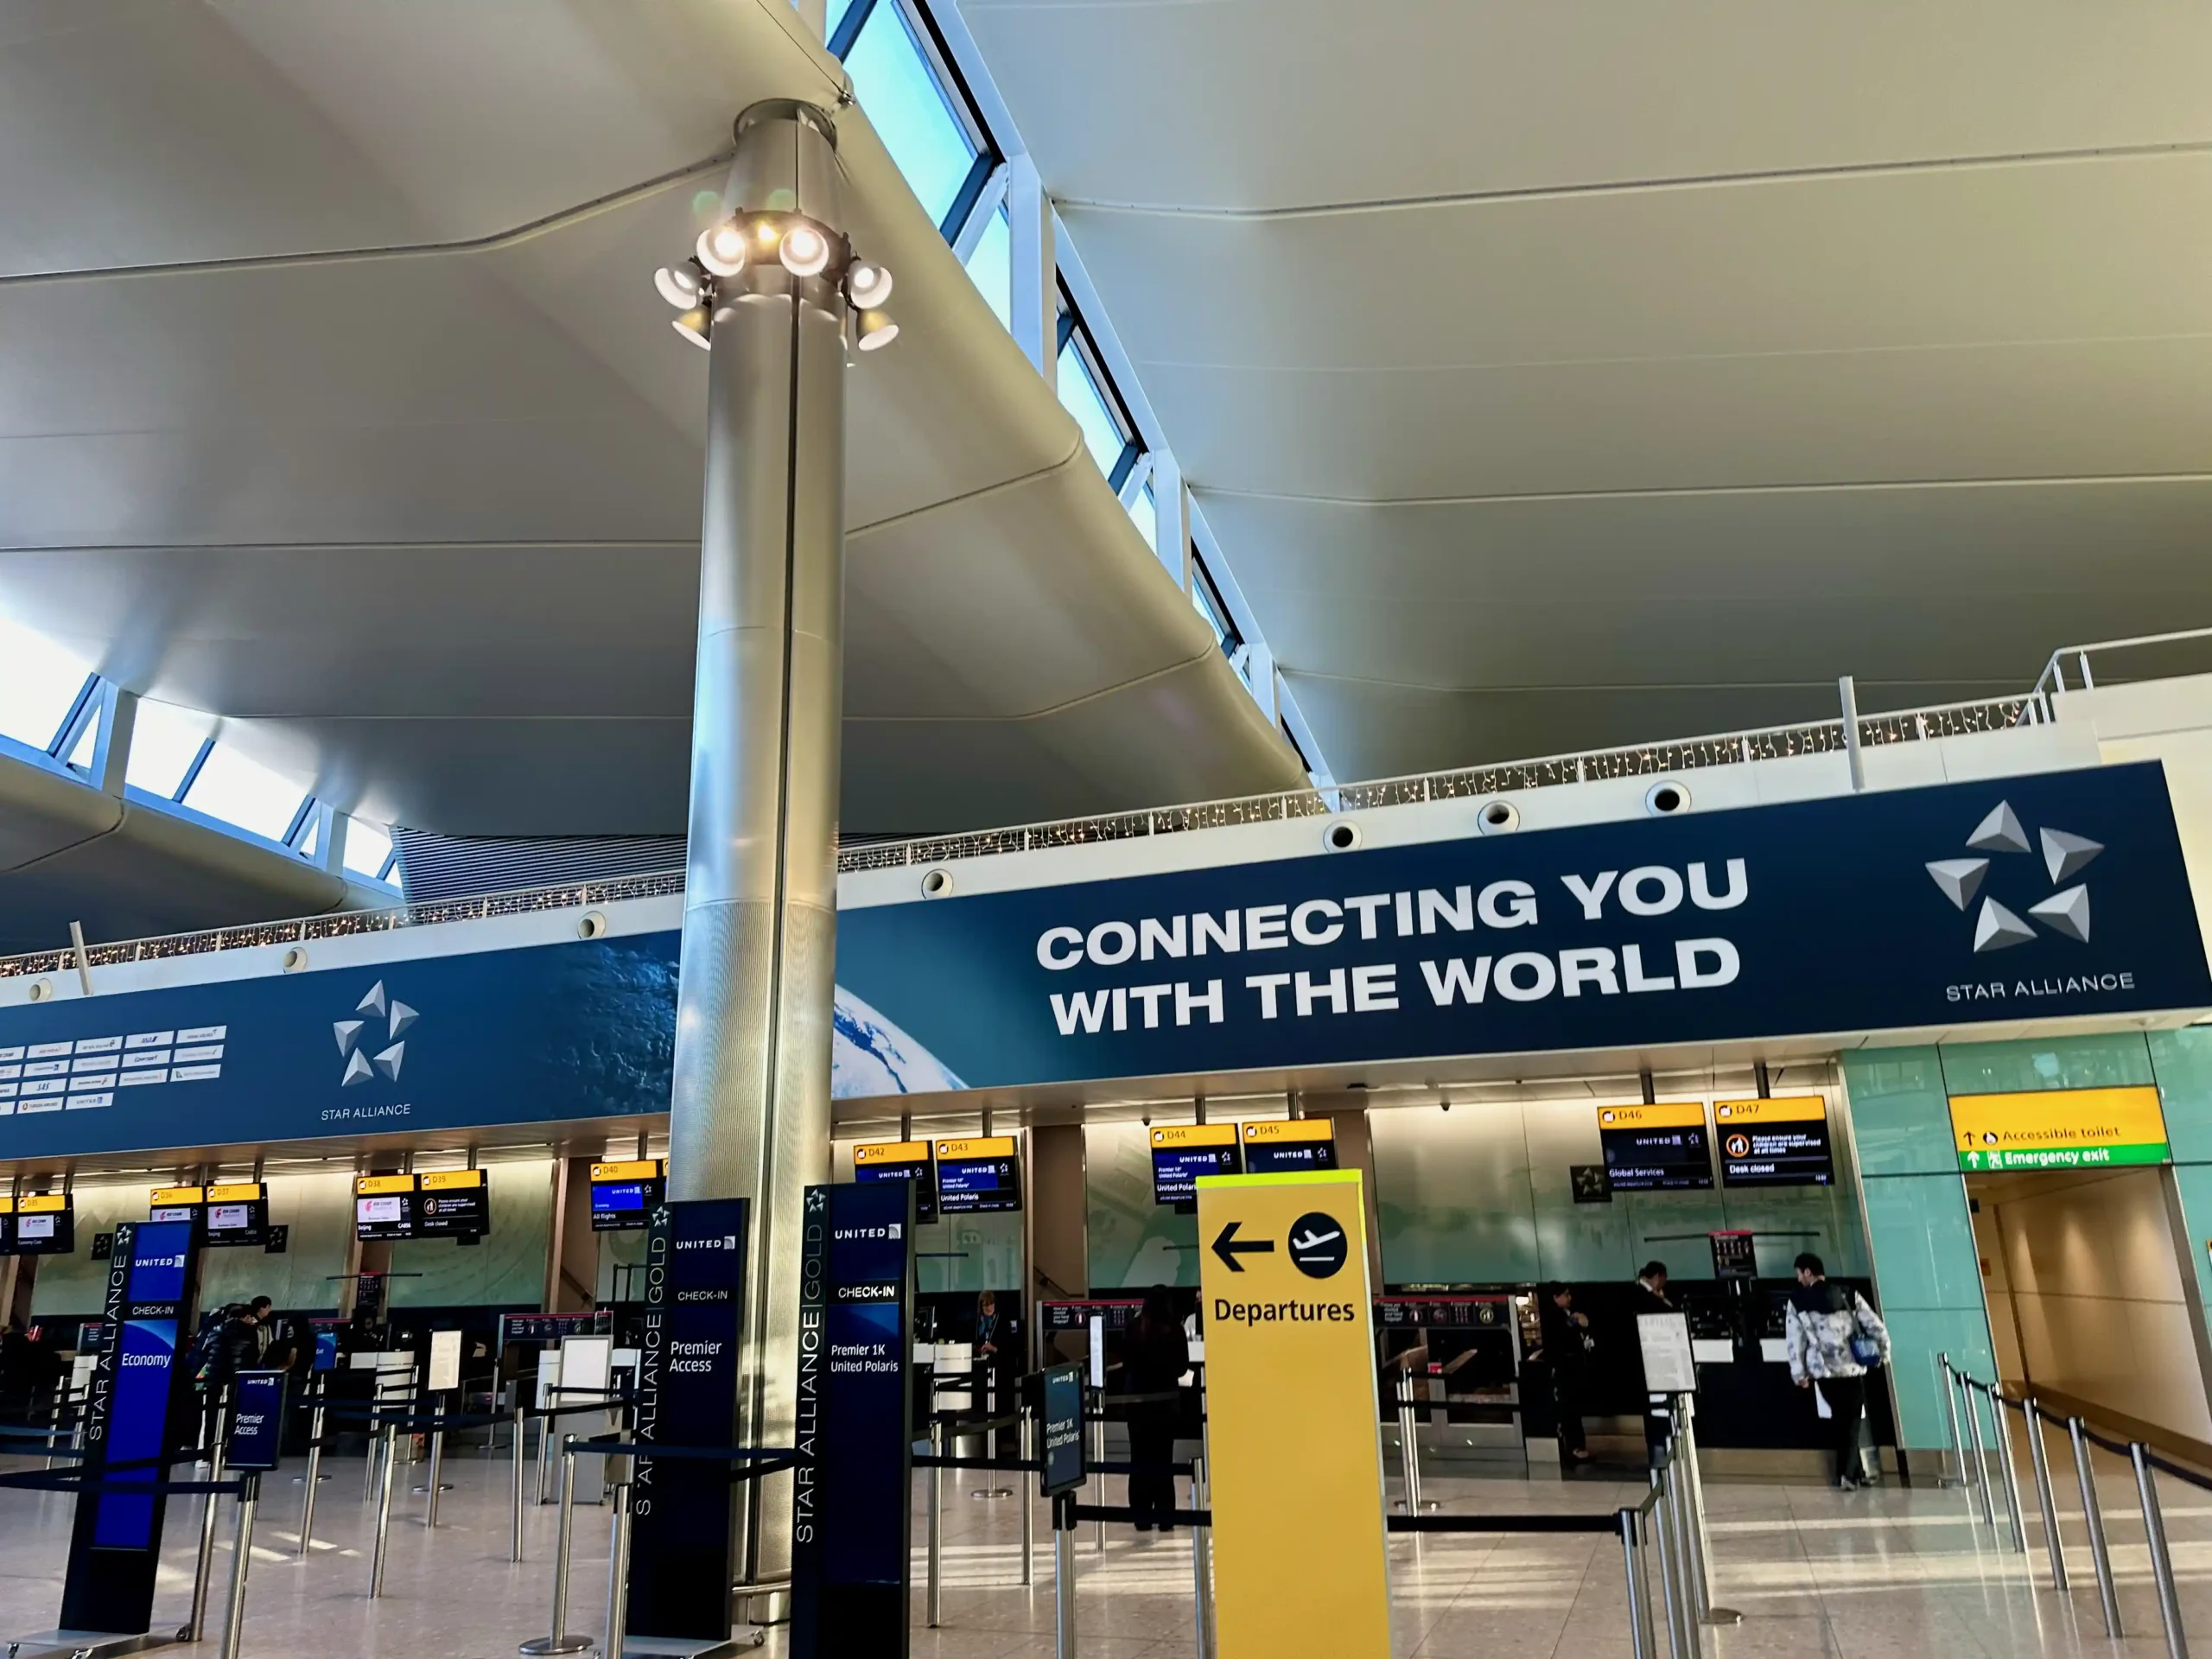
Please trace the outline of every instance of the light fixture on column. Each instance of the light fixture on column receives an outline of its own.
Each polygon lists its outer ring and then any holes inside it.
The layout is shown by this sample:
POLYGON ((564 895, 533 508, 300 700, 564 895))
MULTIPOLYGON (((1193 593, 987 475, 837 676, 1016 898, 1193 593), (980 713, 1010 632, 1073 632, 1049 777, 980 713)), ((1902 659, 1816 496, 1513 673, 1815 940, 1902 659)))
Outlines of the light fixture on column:
POLYGON ((688 264, 682 267, 660 267, 655 273, 655 285, 662 298, 676 309, 685 310, 699 304, 701 296, 700 273, 688 264))
POLYGON ((745 236, 734 221, 724 221, 702 232, 694 249, 699 263, 709 272, 719 277, 734 276, 743 270, 748 257, 745 236))
POLYGON ((690 308, 675 319, 672 325, 679 334, 691 343, 703 349, 710 347, 709 312, 703 304, 690 308))
POLYGON ((890 296, 893 284, 892 276, 887 267, 871 261, 857 261, 849 267, 846 276, 847 294, 852 303, 864 310, 879 310, 890 296))
POLYGON ((784 266, 795 276, 804 277, 820 274, 829 263, 831 250, 829 237, 810 224, 801 221, 794 224, 785 232, 778 252, 784 266))
POLYGON ((850 344, 863 353, 877 351, 898 337, 899 327, 881 308, 893 289, 891 272, 880 263, 856 258, 847 237, 803 214, 780 211, 751 213, 721 219, 699 233, 692 259, 682 266, 661 267, 654 275, 659 296, 680 313, 673 325, 690 342, 708 347, 715 320, 738 296, 747 293, 779 296, 796 291, 810 303, 851 318, 850 344))
POLYGON ((856 330, 858 349, 863 352, 875 351, 889 344, 899 334, 899 326, 884 312, 878 310, 862 311, 858 321, 856 330))

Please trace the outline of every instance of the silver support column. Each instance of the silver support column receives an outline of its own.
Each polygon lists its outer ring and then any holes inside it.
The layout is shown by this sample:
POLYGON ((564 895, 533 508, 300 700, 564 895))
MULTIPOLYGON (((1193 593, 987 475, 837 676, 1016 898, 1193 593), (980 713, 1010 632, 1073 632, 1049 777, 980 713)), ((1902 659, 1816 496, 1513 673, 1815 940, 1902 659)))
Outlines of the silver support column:
MULTIPOLYGON (((810 105, 772 99, 740 115, 722 210, 743 233, 743 268, 713 281, 686 891, 673 1071, 668 1196, 677 1200, 744 1196, 751 1205, 735 1445, 790 1446, 795 1431, 799 1249, 804 1188, 830 1180, 830 1092, 841 722, 846 317, 838 161, 830 118, 810 105), (793 274, 775 249, 798 264, 803 218, 808 250, 826 240, 830 252, 813 276, 793 274)), ((733 1576, 741 1586, 789 1580, 791 1484, 787 1472, 736 1486, 733 1576)))

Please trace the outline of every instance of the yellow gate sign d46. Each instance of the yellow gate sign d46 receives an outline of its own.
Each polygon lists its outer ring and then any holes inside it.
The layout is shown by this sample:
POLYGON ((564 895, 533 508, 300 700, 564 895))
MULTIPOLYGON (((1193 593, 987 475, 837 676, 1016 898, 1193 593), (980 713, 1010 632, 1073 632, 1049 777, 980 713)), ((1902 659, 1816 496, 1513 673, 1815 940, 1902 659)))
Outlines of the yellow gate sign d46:
POLYGON ((1345 1170, 1198 1177, 1197 1185, 1206 1359, 1217 1643, 1219 1659, 1380 1659, 1390 1652, 1379 1419, 1360 1172, 1345 1170))
POLYGON ((1949 1109, 1960 1169, 1967 1172, 2056 1169, 2162 1164, 2171 1160, 2158 1088, 2142 1086, 1952 1096, 1949 1109))

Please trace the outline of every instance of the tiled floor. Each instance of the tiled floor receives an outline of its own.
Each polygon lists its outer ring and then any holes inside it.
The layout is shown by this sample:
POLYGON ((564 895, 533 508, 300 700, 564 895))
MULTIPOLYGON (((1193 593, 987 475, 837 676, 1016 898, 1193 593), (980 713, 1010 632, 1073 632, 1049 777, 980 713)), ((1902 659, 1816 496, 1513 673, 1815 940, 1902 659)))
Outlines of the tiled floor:
MULTIPOLYGON (((2133 1484, 2125 1465, 2108 1460, 2098 1471, 2128 1637, 2116 1643, 2103 1635, 2076 1501, 2059 1505, 2076 1585, 2070 1599, 2050 1591, 2039 1523, 2031 1521, 2027 1559, 1973 1520, 1961 1493, 1897 1489, 1847 1495, 1810 1487, 1707 1485, 1716 1599, 1745 1613, 1742 1625, 1706 1632, 1703 1659, 1782 1654, 1869 1659, 2164 1653, 2133 1484)), ((437 1655, 502 1659, 548 1625, 556 1510, 528 1510, 524 1564, 508 1563, 505 1464, 455 1457, 438 1531, 422 1527, 422 1497, 404 1491, 392 1519, 385 1597, 365 1600, 373 1510, 363 1502, 360 1463, 335 1463, 319 1503, 316 1547, 304 1563, 296 1558, 297 1471, 271 1477, 252 1563, 244 1651, 256 1659, 426 1659, 437 1655)), ((1481 1535, 1393 1538, 1394 1654, 1430 1659, 1610 1659, 1630 1654, 1619 1546, 1600 1536, 1481 1535)), ((1020 1586, 1015 1503, 969 1497, 983 1478, 957 1474, 946 1481, 942 1628, 927 1628, 922 1554, 924 1480, 918 1476, 913 1653, 924 1659, 1041 1659, 1053 1652, 1051 1541, 1040 1503, 1033 1586, 1020 1586)), ((1187 1659, 1193 1654, 1192 1567, 1186 1534, 1148 1541, 1115 1528, 1103 1553, 1079 1534, 1079 1629, 1083 1659, 1187 1659)), ((51 1627, 56 1617, 71 1510, 66 1497, 0 1491, 0 1640, 51 1627)), ((1439 1480, 1427 1485, 1451 1513, 1611 1508, 1637 1495, 1632 1485, 1439 1480)), ((2212 1643, 2212 1496, 2166 1483, 2164 1495, 2187 1620, 2212 1643)), ((578 1510, 570 1625, 594 1636, 604 1625, 607 1513, 578 1510)), ((181 1624, 189 1602, 197 1499, 174 1506, 157 1606, 159 1624, 181 1624)), ((210 1616, 219 1628, 229 1560, 229 1516, 220 1526, 210 1616)), ((2062 1445, 2053 1440, 2056 1472, 2072 1488, 2062 1445)))

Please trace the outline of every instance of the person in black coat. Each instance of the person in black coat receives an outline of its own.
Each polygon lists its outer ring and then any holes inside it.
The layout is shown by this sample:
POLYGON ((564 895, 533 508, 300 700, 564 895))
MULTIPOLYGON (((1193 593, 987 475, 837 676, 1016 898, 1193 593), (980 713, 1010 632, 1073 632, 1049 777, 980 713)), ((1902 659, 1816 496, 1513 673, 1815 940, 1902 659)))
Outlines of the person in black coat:
POLYGON ((1557 1436, 1563 1471, 1570 1471, 1591 1460, 1582 1421, 1592 1347, 1588 1316, 1574 1309, 1571 1287, 1556 1282, 1547 1287, 1539 1312, 1543 1357, 1551 1368, 1558 1422, 1557 1436))
POLYGON ((1172 1463, 1181 1403, 1177 1395, 1182 1377, 1191 1368, 1188 1343, 1166 1286, 1155 1286, 1147 1294, 1140 1314, 1126 1333, 1123 1344, 1122 1387, 1126 1394, 1167 1395, 1128 1406, 1128 1427, 1133 1471, 1128 1480, 1128 1497, 1138 1531, 1173 1530, 1176 1497, 1172 1463))
MULTIPOLYGON (((1648 1462, 1656 1465, 1671 1435, 1672 1424, 1664 1402, 1653 1402, 1647 1389, 1640 1338, 1631 1351, 1635 1389, 1643 1405, 1648 1462)), ((1645 1263, 1630 1295, 1631 1319, 1641 1315, 1680 1313, 1681 1307, 1669 1294, 1669 1274, 1665 1262, 1656 1260, 1645 1263)))

